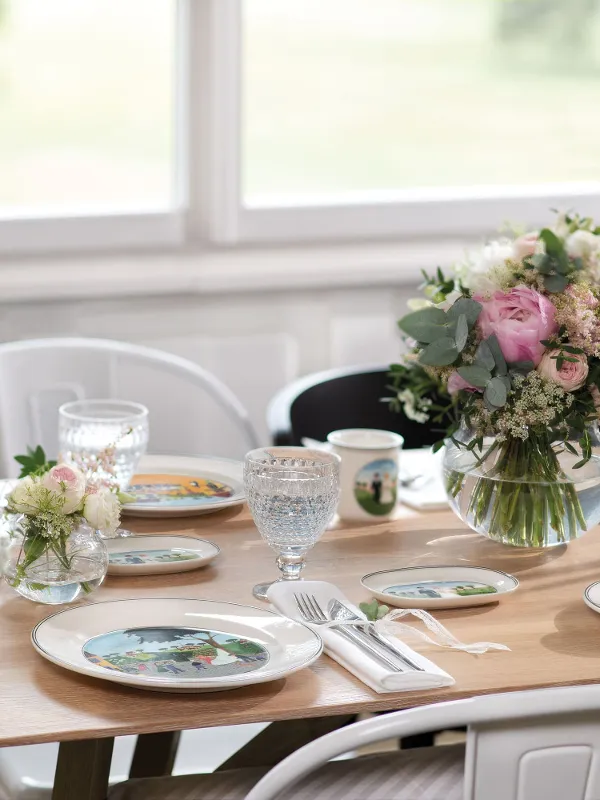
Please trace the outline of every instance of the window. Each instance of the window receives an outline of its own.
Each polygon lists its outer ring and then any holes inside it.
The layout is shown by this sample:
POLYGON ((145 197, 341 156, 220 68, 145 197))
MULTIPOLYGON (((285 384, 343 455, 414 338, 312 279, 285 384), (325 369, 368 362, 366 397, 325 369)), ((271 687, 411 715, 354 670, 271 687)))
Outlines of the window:
POLYGON ((52 249, 308 240, 481 235, 493 231, 502 220, 543 224, 551 207, 569 207, 600 216, 600 115, 595 100, 600 79, 600 4, 592 0, 249 0, 0 0, 0 252, 52 249))

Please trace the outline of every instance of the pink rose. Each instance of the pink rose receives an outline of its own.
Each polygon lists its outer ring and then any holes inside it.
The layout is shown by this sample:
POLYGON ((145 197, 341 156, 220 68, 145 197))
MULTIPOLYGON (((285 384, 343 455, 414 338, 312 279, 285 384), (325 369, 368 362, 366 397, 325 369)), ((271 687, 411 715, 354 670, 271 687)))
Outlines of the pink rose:
POLYGON ((561 349, 553 349, 546 352, 543 356, 537 367, 538 373, 544 377, 555 382, 568 392, 574 391, 584 385, 589 371, 587 357, 583 354, 568 354, 569 358, 577 359, 574 361, 563 361, 560 371, 557 367, 557 361, 556 356, 560 355, 561 349))
POLYGON ((85 478, 82 472, 76 468, 65 464, 59 464, 54 467, 42 477, 42 485, 58 497, 61 512, 65 514, 73 513, 80 506, 84 496, 85 488, 85 478))
POLYGON ((489 299, 475 294, 474 299, 482 305, 477 324, 484 338, 495 334, 504 357, 508 363, 523 361, 532 361, 536 367, 543 355, 546 347, 539 342, 548 338, 559 329, 555 319, 555 308, 550 300, 536 291, 525 286, 518 286, 505 293, 500 291, 495 292, 489 299))
POLYGON ((447 389, 450 395, 453 395, 462 390, 473 392, 479 390, 461 377, 458 372, 454 371, 447 380, 447 389))
POLYGON ((539 240, 538 232, 529 232, 517 238, 513 243, 513 247, 515 258, 519 261, 536 253, 539 240))

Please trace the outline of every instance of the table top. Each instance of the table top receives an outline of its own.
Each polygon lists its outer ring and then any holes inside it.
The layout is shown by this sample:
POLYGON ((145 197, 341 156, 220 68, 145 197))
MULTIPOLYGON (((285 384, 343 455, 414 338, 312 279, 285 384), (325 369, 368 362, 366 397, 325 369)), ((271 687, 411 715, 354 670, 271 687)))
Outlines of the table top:
MULTIPOLYGON (((522 585, 501 602, 480 607, 436 612, 436 616, 463 642, 486 640, 509 645, 511 652, 493 651, 479 656, 414 644, 456 679, 455 686, 432 691, 376 694, 324 654, 311 666, 283 680, 212 694, 165 694, 124 687, 67 671, 43 659, 31 646, 30 633, 35 624, 53 610, 18 597, 3 582, 0 588, 1 649, 0 668, 0 745, 34 743, 392 709, 488 693, 600 682, 600 617, 582 602, 584 587, 600 577, 600 536, 597 529, 568 545, 538 552, 500 546, 468 530, 450 511, 424 513, 403 509, 395 521, 341 527, 329 531, 308 557, 306 578, 332 580, 355 602, 370 599, 358 580, 363 574, 380 569, 429 564, 475 564, 516 574, 522 585)), ((170 532, 209 538, 223 550, 213 565, 190 572, 140 577, 108 577, 91 602, 134 597, 191 597, 227 600, 256 605, 250 590, 255 583, 277 577, 273 553, 261 540, 245 507, 210 515, 163 521, 127 518, 127 526, 140 533, 170 532)))

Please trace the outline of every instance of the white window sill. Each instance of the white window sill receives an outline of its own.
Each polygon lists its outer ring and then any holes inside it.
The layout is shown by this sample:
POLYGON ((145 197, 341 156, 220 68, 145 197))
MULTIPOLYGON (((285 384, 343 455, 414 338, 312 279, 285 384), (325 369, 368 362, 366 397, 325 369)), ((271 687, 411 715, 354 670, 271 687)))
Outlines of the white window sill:
POLYGON ((445 239, 417 242, 330 245, 326 246, 193 252, 171 252, 92 256, 55 256, 42 259, 3 259, 0 265, 0 303, 140 296, 227 294, 256 291, 383 286, 390 287, 414 284, 420 280, 422 267, 431 272, 438 266, 445 267, 464 256, 466 241, 445 239))

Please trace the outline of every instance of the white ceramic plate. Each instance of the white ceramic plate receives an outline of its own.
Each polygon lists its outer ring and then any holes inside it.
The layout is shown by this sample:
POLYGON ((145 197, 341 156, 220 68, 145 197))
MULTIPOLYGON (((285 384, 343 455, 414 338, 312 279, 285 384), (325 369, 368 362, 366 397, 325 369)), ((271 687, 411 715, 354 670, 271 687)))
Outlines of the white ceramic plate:
POLYGON ((593 610, 598 613, 600 613, 600 581, 597 581, 586 587, 583 597, 585 603, 593 610))
POLYGON ((219 691, 282 678, 311 664, 322 652, 321 638, 307 626, 264 609, 227 602, 177 598, 154 598, 111 601, 74 607, 59 612, 40 622, 32 632, 32 643, 42 656, 64 668, 94 677, 144 689, 178 692, 219 691))
POLYGON ((237 461, 213 457, 195 457, 164 455, 148 455, 143 457, 128 489, 137 498, 136 502, 125 505, 122 512, 126 515, 157 517, 179 517, 208 513, 244 503, 243 464, 237 461))
POLYGON ((520 584, 515 577, 499 571, 475 566, 422 566, 375 572, 365 575, 361 580, 362 586, 378 599, 387 604, 405 608, 439 609, 482 605, 500 600, 505 595, 515 590, 520 584))
POLYGON ((219 554, 220 550, 214 543, 205 540, 187 536, 157 535, 145 535, 125 538, 106 539, 105 542, 109 555, 108 575, 145 575, 159 573, 173 573, 193 570, 209 563, 219 554))

